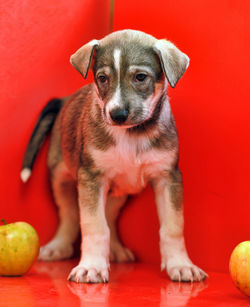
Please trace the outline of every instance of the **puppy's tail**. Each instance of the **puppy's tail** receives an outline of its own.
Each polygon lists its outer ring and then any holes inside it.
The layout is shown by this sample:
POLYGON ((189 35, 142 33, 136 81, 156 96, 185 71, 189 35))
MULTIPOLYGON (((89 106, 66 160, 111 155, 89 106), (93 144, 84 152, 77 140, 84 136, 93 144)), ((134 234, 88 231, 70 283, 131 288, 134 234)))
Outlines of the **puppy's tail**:
POLYGON ((20 175, 22 181, 25 182, 28 180, 31 174, 33 165, 37 154, 44 141, 46 136, 51 129, 61 108, 63 104, 63 100, 55 98, 50 100, 41 112, 29 141, 25 154, 23 162, 22 169, 20 175))

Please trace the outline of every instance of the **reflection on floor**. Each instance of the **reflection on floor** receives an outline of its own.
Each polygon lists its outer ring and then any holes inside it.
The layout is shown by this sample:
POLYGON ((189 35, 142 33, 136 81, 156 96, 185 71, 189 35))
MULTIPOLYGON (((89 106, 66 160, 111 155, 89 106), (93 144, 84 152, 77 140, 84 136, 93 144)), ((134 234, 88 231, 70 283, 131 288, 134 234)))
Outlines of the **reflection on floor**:
POLYGON ((165 273, 160 272, 159 266, 138 263, 132 264, 111 264, 110 282, 106 284, 78 284, 67 281, 67 277, 72 267, 78 263, 75 259, 70 261, 54 262, 49 263, 41 262, 37 262, 33 267, 29 273, 22 277, 0 277, 0 305, 1 307, 60 306, 82 306, 92 307, 97 306, 168 306, 195 306, 204 307, 223 306, 227 307, 234 306, 250 306, 250 300, 238 291, 233 285, 228 274, 214 273, 209 273, 210 276, 208 280, 200 283, 175 283, 170 281, 165 273))

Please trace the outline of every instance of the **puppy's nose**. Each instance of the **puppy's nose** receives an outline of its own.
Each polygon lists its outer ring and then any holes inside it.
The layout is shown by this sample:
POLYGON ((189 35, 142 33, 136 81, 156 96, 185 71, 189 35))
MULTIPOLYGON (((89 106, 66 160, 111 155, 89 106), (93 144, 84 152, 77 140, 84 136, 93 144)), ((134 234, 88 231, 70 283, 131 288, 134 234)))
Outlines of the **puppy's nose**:
POLYGON ((123 109, 117 108, 110 111, 110 115, 113 121, 118 124, 122 124, 123 123, 127 120, 129 112, 127 109, 123 109))

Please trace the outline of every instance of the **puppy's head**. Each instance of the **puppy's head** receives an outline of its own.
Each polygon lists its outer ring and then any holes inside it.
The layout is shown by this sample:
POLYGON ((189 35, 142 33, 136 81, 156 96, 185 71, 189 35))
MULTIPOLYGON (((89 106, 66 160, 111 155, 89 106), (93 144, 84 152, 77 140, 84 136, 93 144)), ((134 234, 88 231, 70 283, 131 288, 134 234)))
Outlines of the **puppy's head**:
POLYGON ((152 36, 139 31, 129 30, 124 30, 113 33, 98 41, 94 40, 80 48, 70 59, 73 66, 86 78, 92 62, 92 66, 97 92, 100 99, 100 104, 105 121, 110 125, 118 125, 122 127, 130 127, 137 126, 150 119, 166 90, 166 79, 173 88, 187 69, 189 62, 189 58, 170 42, 165 40, 158 40, 152 36))

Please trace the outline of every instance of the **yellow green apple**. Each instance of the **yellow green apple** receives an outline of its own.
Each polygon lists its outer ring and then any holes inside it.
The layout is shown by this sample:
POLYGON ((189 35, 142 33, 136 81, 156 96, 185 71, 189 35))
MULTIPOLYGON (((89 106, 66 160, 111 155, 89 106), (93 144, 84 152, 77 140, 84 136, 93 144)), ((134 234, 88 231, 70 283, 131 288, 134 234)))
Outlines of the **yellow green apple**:
POLYGON ((244 241, 237 245, 233 251, 230 258, 229 267, 230 272, 234 285, 242 292, 248 296, 250 296, 250 241, 244 241))
POLYGON ((35 261, 39 253, 39 247, 40 247, 38 234, 33 227, 29 224, 25 222, 19 222, 7 224, 3 219, 4 225, 0 226, 0 276, 19 276, 24 274, 30 269, 32 265, 35 261))

